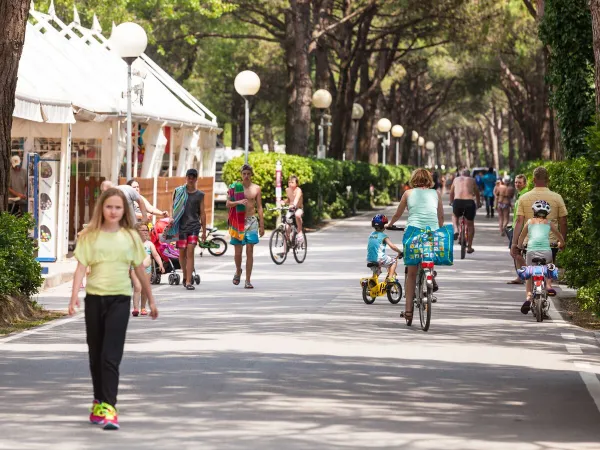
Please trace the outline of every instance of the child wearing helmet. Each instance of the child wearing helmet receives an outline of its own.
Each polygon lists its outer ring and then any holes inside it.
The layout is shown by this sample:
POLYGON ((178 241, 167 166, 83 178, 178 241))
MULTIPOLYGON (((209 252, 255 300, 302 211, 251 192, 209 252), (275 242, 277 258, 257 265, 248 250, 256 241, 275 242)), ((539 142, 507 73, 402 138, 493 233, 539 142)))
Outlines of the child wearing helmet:
MULTIPOLYGON (((553 257, 551 248, 550 237, 551 231, 557 238, 558 242, 558 246, 561 250, 565 246, 564 238, 556 226, 546 218, 551 210, 550 204, 543 200, 537 200, 532 206, 534 217, 527 221, 518 239, 518 248, 522 250, 526 236, 528 240, 525 265, 531 266, 534 258, 544 258, 548 264, 553 263, 553 257)), ((529 310, 531 298, 532 294, 530 284, 528 284, 527 300, 523 305, 521 311, 526 314, 529 310)))
POLYGON ((398 247, 393 244, 385 232, 384 233, 385 226, 388 222, 386 215, 378 214, 372 218, 372 226, 375 230, 370 234, 367 249, 367 262, 372 263, 378 263, 380 267, 384 267, 388 269, 387 281, 395 281, 395 276, 397 264, 397 259, 386 255, 386 247, 388 246, 394 251, 400 253, 401 251, 398 247))

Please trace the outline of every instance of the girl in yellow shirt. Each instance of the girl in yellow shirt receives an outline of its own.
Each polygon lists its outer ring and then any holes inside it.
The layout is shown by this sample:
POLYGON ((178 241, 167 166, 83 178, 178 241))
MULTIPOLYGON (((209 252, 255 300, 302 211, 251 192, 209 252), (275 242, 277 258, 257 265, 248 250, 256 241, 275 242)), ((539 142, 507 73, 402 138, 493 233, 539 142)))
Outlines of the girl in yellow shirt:
POLYGON ((139 235, 134 228, 134 223, 125 196, 119 189, 111 188, 103 193, 96 204, 93 215, 87 228, 82 231, 74 254, 79 263, 74 275, 71 299, 68 310, 71 316, 79 305, 78 291, 88 266, 92 269, 87 279, 85 303, 84 308, 87 340, 94 395, 94 400, 90 417, 92 423, 102 425, 104 429, 119 429, 116 408, 119 379, 119 366, 122 358, 129 315, 132 290, 128 267, 133 266, 149 302, 150 316, 154 319, 158 317, 158 312, 148 279, 145 275, 143 264, 146 253, 139 235))

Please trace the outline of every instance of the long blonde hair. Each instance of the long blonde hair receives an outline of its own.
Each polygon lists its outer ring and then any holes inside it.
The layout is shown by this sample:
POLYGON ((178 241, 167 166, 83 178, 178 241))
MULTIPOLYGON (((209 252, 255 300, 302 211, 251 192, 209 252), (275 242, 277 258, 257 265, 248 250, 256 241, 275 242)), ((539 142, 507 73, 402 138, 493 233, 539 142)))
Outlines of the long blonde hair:
POLYGON ((107 199, 114 196, 121 198, 124 208, 124 213, 119 223, 120 226, 128 230, 135 230, 135 223, 133 219, 131 209, 123 192, 117 188, 110 188, 101 194, 96 203, 93 214, 87 227, 80 233, 80 238, 97 232, 99 232, 104 222, 103 209, 104 204, 107 199))

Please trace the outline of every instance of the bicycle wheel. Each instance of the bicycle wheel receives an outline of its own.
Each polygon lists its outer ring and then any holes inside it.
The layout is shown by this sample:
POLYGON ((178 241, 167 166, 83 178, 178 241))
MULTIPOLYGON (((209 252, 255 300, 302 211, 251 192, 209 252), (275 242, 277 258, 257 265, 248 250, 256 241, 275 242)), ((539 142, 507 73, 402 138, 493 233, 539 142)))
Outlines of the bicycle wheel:
POLYGON ((362 287, 362 291, 363 299, 364 302, 369 305, 374 303, 376 297, 372 297, 370 296, 370 292, 369 283, 365 283, 362 287))
POLYGON ((286 260, 287 256, 287 244, 285 236, 283 231, 280 227, 272 232, 270 239, 269 245, 270 253, 272 259, 275 264, 280 265, 286 260))
POLYGON ((464 219, 461 219, 460 233, 459 240, 460 238, 461 252, 461 259, 464 259, 466 255, 467 240, 466 235, 466 224, 464 223, 464 219))
POLYGON ((387 287, 387 297, 390 303, 393 304, 397 304, 402 299, 402 295, 403 293, 401 284, 397 281, 393 283, 390 283, 387 287))
POLYGON ((208 248, 209 253, 214 256, 222 256, 227 250, 227 242, 223 239, 218 237, 211 239, 212 244, 216 244, 220 246, 217 248, 208 248))
POLYGON ((293 249, 293 251, 294 257, 297 263, 303 263, 305 260, 307 253, 307 239, 305 234, 303 232, 303 241, 302 243, 298 243, 296 234, 296 244, 293 249))
POLYGON ((426 276, 425 271, 421 270, 417 286, 419 298, 418 302, 420 321, 423 331, 428 331, 430 324, 431 316, 432 294, 432 287, 427 285, 426 276))
POLYGON ((537 322, 542 322, 543 320, 543 299, 541 295, 536 295, 535 294, 533 304, 534 302, 534 312, 537 322))

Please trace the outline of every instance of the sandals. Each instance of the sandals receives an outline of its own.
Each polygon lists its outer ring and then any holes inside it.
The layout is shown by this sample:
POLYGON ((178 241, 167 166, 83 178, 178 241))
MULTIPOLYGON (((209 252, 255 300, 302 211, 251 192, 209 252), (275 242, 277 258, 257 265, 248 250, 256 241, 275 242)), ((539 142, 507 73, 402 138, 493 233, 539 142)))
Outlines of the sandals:
POLYGON ((413 316, 413 311, 402 311, 400 315, 400 317, 405 319, 406 321, 407 326, 409 326, 412 324, 413 316))
POLYGON ((245 283, 245 284, 244 288, 247 289, 254 289, 254 288, 250 281, 246 280, 245 283))
POLYGON ((239 274, 237 274, 237 270, 233 278, 232 283, 237 286, 238 285, 240 284, 241 277, 242 271, 241 269, 239 274))
POLYGON ((190 290, 195 290, 195 286, 191 284, 186 284, 188 285, 184 285, 185 289, 190 290))
POLYGON ((472 254, 475 250, 472 248, 468 249, 467 248, 467 253, 470 254, 472 254))
POLYGON ((547 295, 551 297, 553 297, 557 295, 557 291, 555 289, 551 288, 549 289, 547 289, 547 295))
POLYGON ((530 300, 526 300, 523 304, 521 308, 521 313, 527 315, 531 308, 531 302, 530 300))

